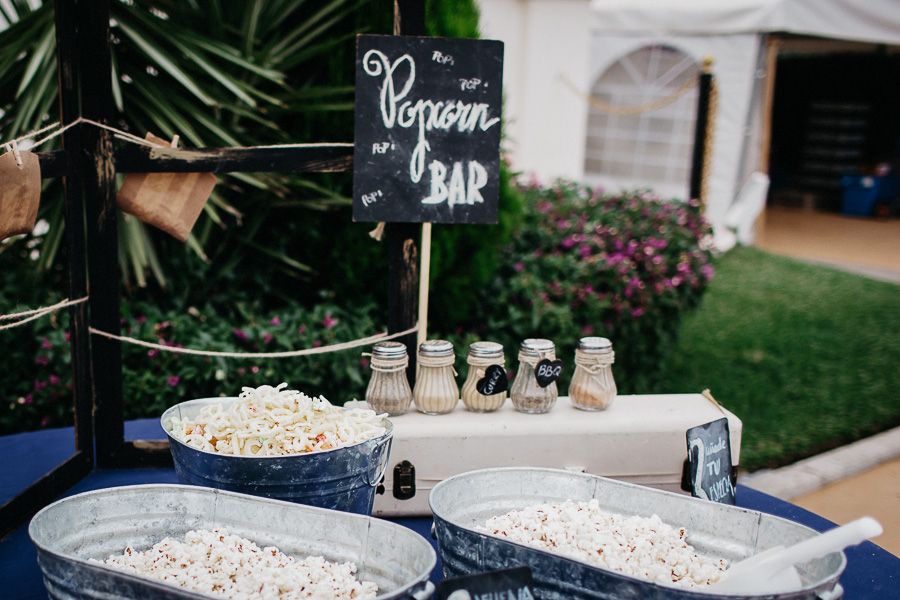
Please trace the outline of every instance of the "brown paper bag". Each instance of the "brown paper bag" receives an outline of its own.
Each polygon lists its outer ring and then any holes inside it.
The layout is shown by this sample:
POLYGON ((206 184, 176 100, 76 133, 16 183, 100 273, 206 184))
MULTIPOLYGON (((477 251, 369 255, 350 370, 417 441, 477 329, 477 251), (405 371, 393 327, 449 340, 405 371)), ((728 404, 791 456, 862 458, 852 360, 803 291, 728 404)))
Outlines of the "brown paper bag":
POLYGON ((40 201, 41 181, 39 159, 35 153, 19 150, 18 154, 22 163, 21 168, 17 163, 14 153, 8 152, 0 156, 0 240, 19 234, 26 234, 32 231, 36 221, 40 201))
MULTIPOLYGON (((117 203, 121 210, 133 215, 143 222, 163 230, 182 241, 186 240, 210 195, 216 183, 216 176, 211 173, 132 173, 125 176, 124 182, 117 196, 117 203)), ((148 133, 145 139, 163 146, 170 146, 168 142, 148 133)))

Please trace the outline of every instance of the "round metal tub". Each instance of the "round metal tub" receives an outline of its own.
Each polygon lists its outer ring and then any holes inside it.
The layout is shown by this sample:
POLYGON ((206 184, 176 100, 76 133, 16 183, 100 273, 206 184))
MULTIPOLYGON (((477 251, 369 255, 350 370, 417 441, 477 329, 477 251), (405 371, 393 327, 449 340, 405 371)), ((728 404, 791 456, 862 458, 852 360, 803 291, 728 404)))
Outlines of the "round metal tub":
POLYGON ((170 422, 172 417, 193 417, 206 405, 238 402, 238 397, 190 400, 171 407, 161 416, 161 423, 168 436, 177 476, 184 483, 204 486, 294 502, 307 505, 367 515, 371 514, 376 487, 384 473, 392 441, 393 425, 386 419, 382 422, 386 430, 382 436, 353 445, 327 451, 276 457, 253 457, 218 454, 188 446, 171 435, 170 422))
MULTIPOLYGON (((488 518, 544 502, 598 500, 602 508, 617 514, 648 517, 654 514, 673 526, 684 526, 688 531, 687 541, 703 553, 737 561, 777 545, 790 545, 817 534, 812 529, 771 515, 591 475, 560 470, 529 468, 509 468, 474 471, 452 477, 434 486, 429 498, 445 576, 456 576, 523 565, 531 567, 541 599, 644 599, 708 600, 715 595, 651 583, 476 531, 488 518)), ((764 598, 791 600, 833 600, 843 595, 838 580, 847 562, 842 551, 797 566, 804 584, 803 590, 764 598)))
POLYGON ((384 520, 199 487, 176 485, 139 485, 92 491, 61 500, 41 510, 30 522, 29 534, 38 551, 38 559, 50 598, 70 600, 79 599, 211 598, 87 561, 121 553, 127 545, 145 550, 166 537, 181 537, 190 530, 224 527, 231 533, 248 538, 261 547, 272 545, 292 556, 321 556, 332 561, 357 563, 359 579, 374 581, 379 587, 379 599, 425 599, 431 596, 434 587, 427 581, 437 559, 429 542, 411 530, 384 520))

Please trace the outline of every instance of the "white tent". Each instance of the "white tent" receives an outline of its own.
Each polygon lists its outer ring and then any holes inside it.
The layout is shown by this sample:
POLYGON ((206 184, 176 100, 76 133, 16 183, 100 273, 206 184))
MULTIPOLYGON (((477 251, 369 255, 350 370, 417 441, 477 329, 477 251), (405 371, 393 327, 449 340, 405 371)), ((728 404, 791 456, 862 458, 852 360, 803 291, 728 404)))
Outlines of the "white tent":
MULTIPOLYGON (((770 90, 767 72, 774 55, 767 54, 767 35, 774 32, 873 43, 900 44, 900 0, 480 0, 483 36, 507 42, 505 75, 509 145, 514 167, 546 179, 562 176, 595 181, 610 187, 630 187, 644 182, 665 196, 686 197, 689 189, 684 166, 689 157, 684 145, 691 135, 678 125, 697 98, 688 94, 669 107, 642 120, 619 118, 618 127, 633 127, 636 146, 620 130, 618 151, 631 151, 632 163, 646 162, 645 169, 628 175, 610 175, 610 168, 592 170, 592 130, 608 151, 617 135, 611 117, 601 119, 590 102, 624 57, 636 61, 641 49, 662 47, 699 65, 706 57, 712 58, 719 96, 714 125, 714 143, 707 192, 707 216, 716 227, 724 224, 730 207, 750 175, 767 164, 760 138, 765 132, 764 98, 770 90), (668 115, 672 126, 659 121, 661 133, 653 133, 654 117, 668 115), (667 147, 659 142, 666 136, 683 144, 667 147), (657 164, 656 179, 643 177, 657 164)), ((644 100, 667 93, 661 76, 644 84, 644 100)), ((604 166, 616 166, 605 156, 604 166)), ((622 71, 635 70, 627 63, 622 71)))

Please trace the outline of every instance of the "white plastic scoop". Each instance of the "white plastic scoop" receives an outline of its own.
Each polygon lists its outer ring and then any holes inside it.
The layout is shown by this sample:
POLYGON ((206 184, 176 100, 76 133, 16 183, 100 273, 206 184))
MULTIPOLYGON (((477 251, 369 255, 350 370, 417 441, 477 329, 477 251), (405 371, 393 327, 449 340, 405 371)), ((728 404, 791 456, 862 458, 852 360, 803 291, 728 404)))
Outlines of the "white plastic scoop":
POLYGON ((740 595, 759 595, 788 592, 802 588, 802 581, 793 565, 805 562, 860 543, 865 540, 880 535, 883 531, 882 526, 872 517, 864 517, 849 523, 785 548, 781 546, 776 547, 750 557, 732 566, 725 572, 720 580, 706 589, 709 593, 740 595))

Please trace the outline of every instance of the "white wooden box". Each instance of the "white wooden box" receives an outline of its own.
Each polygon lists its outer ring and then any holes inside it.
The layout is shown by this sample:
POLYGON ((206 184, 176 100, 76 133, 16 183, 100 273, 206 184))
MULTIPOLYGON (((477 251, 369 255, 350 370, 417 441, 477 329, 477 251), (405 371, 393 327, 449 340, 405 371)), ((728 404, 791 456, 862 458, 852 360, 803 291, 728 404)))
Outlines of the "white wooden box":
POLYGON ((433 486, 447 477, 467 471, 491 467, 524 466, 572 469, 672 491, 681 491, 682 472, 687 454, 686 429, 727 416, 729 422, 733 465, 739 464, 742 423, 735 415, 720 408, 700 394, 620 395, 606 412, 589 412, 572 409, 568 397, 560 397, 552 411, 541 416, 515 412, 508 401, 495 413, 470 413, 460 404, 452 414, 434 416, 413 412, 391 419, 395 427, 394 440, 384 479, 384 491, 375 496, 374 514, 384 516, 429 516, 428 495, 433 486), (415 493, 408 499, 396 499, 394 469, 402 461, 410 462, 415 470, 415 493))

